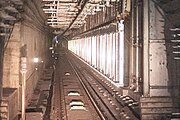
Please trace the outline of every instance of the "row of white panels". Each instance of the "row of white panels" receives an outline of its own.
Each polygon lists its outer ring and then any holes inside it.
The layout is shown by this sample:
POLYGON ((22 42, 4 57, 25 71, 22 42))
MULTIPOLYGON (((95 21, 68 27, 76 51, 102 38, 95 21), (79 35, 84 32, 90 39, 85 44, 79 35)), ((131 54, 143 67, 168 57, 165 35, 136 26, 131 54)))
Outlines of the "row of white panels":
POLYGON ((119 32, 100 35, 87 37, 74 40, 68 41, 68 49, 74 53, 89 64, 90 65, 101 72, 101 73, 105 75, 113 82, 117 85, 120 86, 126 86, 128 82, 128 79, 126 79, 126 76, 128 76, 127 70, 128 62, 126 56, 128 56, 126 50, 127 45, 126 44, 124 38, 124 31, 119 31, 119 32))

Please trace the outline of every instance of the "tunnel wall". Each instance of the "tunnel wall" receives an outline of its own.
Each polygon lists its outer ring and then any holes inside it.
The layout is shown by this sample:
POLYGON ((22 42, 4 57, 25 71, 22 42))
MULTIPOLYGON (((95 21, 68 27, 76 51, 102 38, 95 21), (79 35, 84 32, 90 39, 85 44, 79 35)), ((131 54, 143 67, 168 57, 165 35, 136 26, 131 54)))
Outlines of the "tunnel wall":
POLYGON ((14 29, 11 35, 9 42, 5 51, 4 62, 3 84, 3 87, 8 88, 18 88, 21 86, 21 82, 20 63, 20 49, 25 43, 27 46, 27 72, 26 77, 27 87, 26 92, 27 90, 27 96, 25 96, 29 99, 30 98, 32 93, 36 86, 36 84, 40 76, 41 71, 39 71, 43 69, 41 69, 44 65, 40 62, 43 61, 46 57, 46 49, 48 46, 47 44, 48 38, 47 34, 44 33, 36 28, 32 26, 29 26, 25 25, 28 23, 24 22, 21 22, 23 23, 17 23, 14 27, 14 29), (39 63, 34 63, 32 59, 36 57, 37 57, 41 60, 40 61, 39 63), (37 66, 39 70, 35 70, 35 69, 37 66))
POLYGON ((27 87, 26 92, 27 90, 27 98, 30 98, 32 93, 36 86, 37 81, 40 79, 41 72, 44 65, 42 62, 42 61, 44 62, 46 57, 46 53, 45 53, 48 46, 47 47, 48 38, 47 34, 40 30, 34 26, 28 26, 26 22, 24 22, 21 27, 22 31, 22 43, 27 45, 28 66, 27 66, 28 68, 26 81, 28 86, 27 87), (39 62, 38 63, 34 63, 33 59, 35 58, 39 58, 39 62), (38 68, 38 70, 35 69, 38 68))
POLYGON ((3 83, 3 87, 12 88, 18 88, 19 84, 19 64, 20 52, 19 50, 21 42, 20 39, 20 29, 21 23, 16 23, 18 24, 15 24, 13 31, 10 38, 7 46, 5 50, 4 61, 3 83))
POLYGON ((43 20, 37 11, 34 7, 32 1, 30 1, 24 3, 24 11, 22 14, 22 20, 15 24, 9 40, 6 48, 5 50, 4 63, 3 82, 3 87, 6 88, 17 88, 18 94, 18 99, 19 99, 17 104, 20 110, 21 108, 21 85, 22 81, 21 68, 20 70, 21 63, 20 59, 21 55, 20 49, 21 49, 23 45, 27 45, 27 63, 26 84, 26 107, 28 104, 28 100, 30 99, 35 88, 37 83, 41 76, 41 72, 48 62, 48 47, 50 46, 50 42, 49 42, 51 39, 47 29, 45 29, 44 22, 42 22, 43 20), (33 60, 35 57, 39 58, 39 62, 34 64, 33 60), (37 70, 35 69, 38 68, 37 70))

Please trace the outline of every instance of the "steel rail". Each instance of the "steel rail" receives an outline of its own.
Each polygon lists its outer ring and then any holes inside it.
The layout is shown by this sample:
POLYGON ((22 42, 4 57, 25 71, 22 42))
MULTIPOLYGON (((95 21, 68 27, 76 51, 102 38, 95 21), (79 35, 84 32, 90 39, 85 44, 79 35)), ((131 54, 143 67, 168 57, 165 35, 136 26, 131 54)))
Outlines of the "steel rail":
MULTIPOLYGON (((135 113, 137 112, 135 111, 130 107, 125 105, 118 100, 119 97, 118 96, 114 96, 113 92, 112 94, 110 90, 109 92, 109 88, 108 90, 107 87, 105 85, 98 81, 95 81, 104 88, 110 95, 114 97, 114 98, 120 106, 124 107, 128 107, 128 108, 131 113, 131 117, 135 118, 136 119, 140 119, 140 118, 139 114, 135 113)), ((99 79, 95 76, 90 72, 89 73, 87 69, 84 69, 88 72, 85 74, 89 74, 92 78, 96 80, 97 79, 99 79)), ((78 58, 76 55, 75 57, 78 59, 78 58)), ((86 62, 85 64, 87 65, 86 62)), ((91 85, 90 82, 89 84, 91 85)))
POLYGON ((75 69, 71 62, 68 60, 68 61, 72 68, 79 80, 85 91, 90 99, 90 100, 95 108, 97 112, 102 120, 106 120, 106 119, 101 110, 100 110, 92 96, 88 90, 88 89, 83 82, 81 78, 75 69))
MULTIPOLYGON (((87 84, 91 87, 93 91, 100 100, 102 103, 104 105, 111 116, 112 117, 116 120, 118 120, 114 114, 109 108, 105 102, 100 96, 97 91, 96 91, 88 80, 87 79, 87 84)), ((86 80, 85 76, 86 75, 81 75, 85 78, 86 80)), ((104 89, 105 87, 100 84, 104 89)), ((88 74, 90 73, 85 73, 88 74)), ((92 77, 92 76, 91 75, 91 77, 92 77)), ((108 90, 108 92, 109 92, 109 91, 108 90)))
MULTIPOLYGON (((104 87, 106 86, 99 81, 96 82, 101 85, 107 92, 108 90, 108 93, 112 96, 116 93, 110 93, 112 92, 108 89, 106 88, 108 87, 104 87)), ((129 109, 133 114, 133 116, 139 119, 140 119, 140 116, 135 112, 137 111, 134 111, 131 107, 127 106, 129 109)), ((123 107, 125 107, 125 105, 124 105, 120 102, 118 100, 116 96, 114 98, 119 104, 120 105, 123 107)), ((89 72, 87 73, 90 75, 95 79, 98 79, 96 78, 95 78, 93 74, 89 72)))

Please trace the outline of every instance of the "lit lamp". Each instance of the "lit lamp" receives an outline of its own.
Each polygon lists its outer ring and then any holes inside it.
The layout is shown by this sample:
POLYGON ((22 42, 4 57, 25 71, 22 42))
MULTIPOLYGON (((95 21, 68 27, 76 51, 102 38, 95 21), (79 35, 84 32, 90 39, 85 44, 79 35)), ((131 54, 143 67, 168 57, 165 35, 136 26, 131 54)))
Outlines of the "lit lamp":
POLYGON ((39 62, 39 58, 34 58, 34 61, 33 59, 34 63, 38 63, 39 62))
POLYGON ((52 48, 54 47, 49 47, 50 50, 54 49, 52 48))
MULTIPOLYGON (((38 63, 39 62, 39 58, 34 58, 34 61, 33 59, 34 63, 38 63)), ((36 70, 38 70, 37 66, 35 69, 36 70)))

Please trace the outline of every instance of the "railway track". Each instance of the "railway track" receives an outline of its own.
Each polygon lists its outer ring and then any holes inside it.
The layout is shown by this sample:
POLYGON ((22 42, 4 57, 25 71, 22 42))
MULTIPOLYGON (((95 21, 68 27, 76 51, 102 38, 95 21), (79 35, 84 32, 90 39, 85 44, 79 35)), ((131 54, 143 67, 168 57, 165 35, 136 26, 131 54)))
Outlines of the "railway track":
POLYGON ((97 104, 97 105, 102 109, 100 110, 105 112, 103 113, 106 119, 111 120, 138 120, 140 119, 140 115, 139 102, 138 102, 132 98, 126 95, 122 95, 121 91, 107 80, 102 77, 100 77, 98 73, 93 71, 90 67, 87 67, 87 64, 86 64, 82 62, 77 58, 73 56, 72 58, 71 54, 68 58, 73 64, 76 70, 86 86, 87 86, 94 99, 96 100, 97 104))
POLYGON ((99 80, 99 78, 95 75, 90 72, 88 72, 87 67, 79 63, 77 59, 73 57, 69 57, 69 55, 67 55, 59 58, 56 69, 54 85, 54 93, 53 98, 51 119, 54 120, 80 120, 78 119, 85 120, 137 120, 139 119, 139 115, 134 112, 132 108, 135 106, 135 101, 130 98, 127 96, 120 95, 117 90, 110 85, 111 84, 106 84, 106 83, 103 79, 99 80))
POLYGON ((93 104, 89 98, 86 90, 79 80, 79 79, 76 73, 65 57, 60 57, 56 64, 56 66, 55 79, 53 84, 54 84, 53 96, 52 100, 51 119, 54 120, 101 120, 101 117, 99 113, 97 113, 97 111, 93 104))

